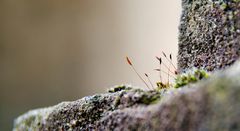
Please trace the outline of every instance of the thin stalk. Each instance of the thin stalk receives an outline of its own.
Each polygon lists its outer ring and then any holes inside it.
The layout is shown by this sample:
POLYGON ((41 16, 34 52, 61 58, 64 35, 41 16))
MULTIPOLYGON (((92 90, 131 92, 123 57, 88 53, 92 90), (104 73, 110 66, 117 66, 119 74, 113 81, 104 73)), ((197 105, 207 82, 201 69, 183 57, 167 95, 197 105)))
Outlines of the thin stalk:
POLYGON ((168 73, 167 74, 168 78, 168 82, 167 82, 169 86, 169 83, 170 79, 169 81, 170 77, 169 79, 170 73, 170 68, 171 64, 169 63, 168 73))
MULTIPOLYGON (((153 69, 156 71, 161 72, 165 74, 169 74, 168 73, 162 70, 158 69, 153 69)), ((170 74, 169 75, 170 77, 175 78, 176 78, 176 77, 170 74)))
POLYGON ((172 66, 174 67, 175 70, 177 71, 177 68, 174 66, 174 64, 172 63, 172 55, 170 54, 170 59, 168 59, 167 55, 164 52, 162 52, 163 56, 168 60, 168 62, 170 62, 172 66), (171 59, 171 60, 170 60, 171 59))
POLYGON ((126 59, 128 63, 132 68, 137 75, 147 87, 149 90, 150 88, 143 78, 142 78, 135 68, 132 63, 128 57, 126 57, 126 59))
POLYGON ((166 64, 162 62, 162 64, 168 71, 169 69, 169 72, 173 74, 174 75, 176 75, 176 73, 172 71, 170 69, 166 64))
POLYGON ((153 83, 151 81, 148 75, 148 74, 145 73, 145 75, 147 78, 153 89, 154 89, 153 83))
MULTIPOLYGON (((161 70, 162 59, 156 56, 156 57, 159 62, 159 69, 161 70)), ((161 71, 159 71, 160 81, 161 83, 162 81, 162 76, 161 71)))

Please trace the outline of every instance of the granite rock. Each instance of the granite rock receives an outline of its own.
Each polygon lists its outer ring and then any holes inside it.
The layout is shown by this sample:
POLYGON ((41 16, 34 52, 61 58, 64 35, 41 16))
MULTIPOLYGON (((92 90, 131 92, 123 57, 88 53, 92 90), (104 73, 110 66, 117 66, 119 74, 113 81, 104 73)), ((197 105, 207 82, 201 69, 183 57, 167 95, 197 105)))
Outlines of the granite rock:
POLYGON ((169 89, 163 92, 151 91, 145 91, 138 89, 124 89, 109 93, 95 95, 83 98, 77 101, 61 103, 55 106, 46 108, 33 110, 21 116, 15 120, 14 129, 16 131, 33 130, 100 130, 98 131, 113 130, 119 131, 124 130, 157 130, 185 131, 188 130, 210 131, 215 130, 240 130, 240 80, 240 63, 236 63, 234 66, 223 71, 219 71, 211 75, 210 78, 202 80, 194 84, 190 84, 180 88, 169 89))
POLYGON ((182 131, 202 131, 225 130, 236 131, 240 129, 240 62, 235 63, 239 57, 240 49, 240 0, 182 0, 183 9, 180 26, 178 62, 178 68, 181 73, 194 67, 201 68, 210 71, 215 71, 209 78, 200 80, 194 84, 186 84, 182 87, 157 90, 142 90, 126 85, 118 86, 110 89, 108 93, 99 94, 85 97, 76 101, 68 102, 63 102, 57 105, 50 107, 32 110, 16 118, 14 122, 14 131, 37 130, 96 130, 103 131, 114 130, 119 131, 136 130, 143 131, 148 130, 157 131, 161 130, 182 131))
POLYGON ((161 92, 151 91, 146 91, 139 89, 134 89, 127 85, 117 86, 109 90, 109 92, 104 94, 97 94, 92 96, 88 96, 73 102, 63 102, 55 106, 40 109, 32 110, 17 118, 14 122, 14 131, 37 130, 72 130, 70 129, 79 130, 87 130, 96 129, 96 123, 104 116, 105 116, 110 112, 118 109, 119 110, 126 108, 131 107, 142 105, 148 105, 160 100, 161 92))
POLYGON ((179 40, 178 67, 181 72, 190 68, 194 67, 201 68, 211 71, 215 70, 222 69, 232 64, 239 58, 240 50, 240 0, 182 0, 182 8, 183 8, 179 30, 179 40))

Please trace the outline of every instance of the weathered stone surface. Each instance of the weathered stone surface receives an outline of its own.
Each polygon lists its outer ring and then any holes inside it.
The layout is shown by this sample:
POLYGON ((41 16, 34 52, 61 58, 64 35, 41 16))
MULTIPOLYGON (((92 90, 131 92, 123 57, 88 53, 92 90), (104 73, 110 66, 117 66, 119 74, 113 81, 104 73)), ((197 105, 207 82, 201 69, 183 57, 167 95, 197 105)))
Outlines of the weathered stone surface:
POLYGON ((34 110, 29 112, 15 120, 15 130, 19 131, 31 129, 40 130, 92 130, 151 130, 169 130, 176 131, 197 130, 201 131, 224 130, 240 130, 240 80, 240 63, 238 63, 229 69, 215 73, 209 79, 200 81, 196 84, 192 84, 188 85, 183 88, 169 90, 166 92, 146 91, 135 89, 121 90, 114 92, 86 97, 74 102, 66 102, 49 108, 34 110))
POLYGON ((223 72, 219 72, 214 75, 208 80, 202 81, 194 85, 190 85, 182 90, 178 91, 174 94, 165 96, 160 102, 155 105, 151 105, 146 107, 130 108, 122 110, 113 111, 107 116, 101 119, 100 123, 98 125, 98 129, 105 130, 153 130, 157 131, 161 130, 166 131, 170 130, 173 131, 207 131, 228 130, 235 131, 240 130, 240 80, 240 62, 233 67, 223 72))
POLYGON ((230 65, 239 58, 240 50, 240 0, 183 0, 182 4, 183 8, 180 26, 179 29, 180 34, 179 37, 179 43, 178 64, 179 70, 183 71, 192 67, 196 67, 203 68, 210 71, 224 68, 230 65))
POLYGON ((34 110, 30 111, 16 119, 14 123, 14 131, 37 130, 68 130, 72 129, 77 130, 86 130, 86 129, 90 130, 96 128, 96 122, 100 120, 104 116, 105 116, 110 112, 114 110, 127 108, 128 107, 133 107, 139 105, 148 105, 155 102, 160 100, 161 92, 151 91, 145 91, 138 89, 133 89, 128 86, 118 86, 113 89, 109 89, 109 93, 101 94, 85 97, 79 100, 71 102, 64 102, 52 107, 34 110))
MULTIPOLYGON (((186 85, 185 81, 180 79, 177 87, 168 89, 145 91, 127 86, 121 86, 109 90, 109 93, 101 94, 85 97, 79 100, 71 102, 64 102, 51 107, 33 110, 17 118, 14 122, 14 131, 37 130, 100 130, 98 131, 113 130, 119 131, 122 130, 138 130, 143 131, 148 130, 157 131, 161 130, 182 131, 197 131, 240 130, 240 61, 231 68, 215 72, 210 78, 202 80, 195 84, 189 84, 179 89, 179 85, 186 85)), ((215 70, 222 69, 234 63, 238 59, 240 51, 240 0, 183 0, 183 11, 180 28, 179 44, 178 67, 181 72, 188 69, 195 67, 203 68, 210 71, 215 70)))

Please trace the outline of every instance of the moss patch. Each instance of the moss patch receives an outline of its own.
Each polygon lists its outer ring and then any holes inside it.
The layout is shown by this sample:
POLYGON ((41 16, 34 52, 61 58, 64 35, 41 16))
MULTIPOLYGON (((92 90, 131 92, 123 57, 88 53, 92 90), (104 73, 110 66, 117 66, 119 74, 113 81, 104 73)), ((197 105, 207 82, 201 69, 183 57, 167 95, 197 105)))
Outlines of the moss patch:
POLYGON ((207 79, 209 77, 209 73, 207 71, 199 69, 194 69, 190 71, 189 72, 178 75, 176 79, 175 78, 174 86, 175 88, 179 88, 191 83, 195 83, 203 79, 207 79))

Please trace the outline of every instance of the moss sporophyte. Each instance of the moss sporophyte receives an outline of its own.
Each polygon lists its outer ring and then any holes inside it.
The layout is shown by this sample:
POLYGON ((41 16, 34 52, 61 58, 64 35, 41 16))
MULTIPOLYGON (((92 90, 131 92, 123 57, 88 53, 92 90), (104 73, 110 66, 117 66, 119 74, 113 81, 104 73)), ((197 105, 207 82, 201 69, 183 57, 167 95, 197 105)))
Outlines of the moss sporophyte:
POLYGON ((160 80, 154 83, 156 83, 155 87, 151 80, 148 74, 146 73, 144 73, 145 76, 147 80, 144 79, 136 69, 129 57, 126 57, 127 62, 131 67, 133 70, 141 80, 146 86, 149 90, 154 90, 159 91, 163 89, 167 89, 172 87, 175 88, 179 88, 191 83, 194 83, 200 80, 205 79, 209 77, 209 73, 206 71, 202 69, 191 69, 190 71, 183 73, 180 74, 177 70, 176 66, 173 64, 172 59, 172 54, 169 55, 169 57, 165 54, 167 53, 162 52, 163 57, 160 57, 156 56, 156 58, 159 63, 159 67, 157 69, 153 69, 158 72, 160 80), (163 74, 167 76, 167 82, 164 82, 163 79, 163 74), (167 60, 168 64, 166 64, 164 63, 162 58, 166 58, 164 59, 167 60), (162 66, 164 66, 167 71, 163 70, 162 66), (170 83, 170 79, 174 79, 174 81, 170 83))

